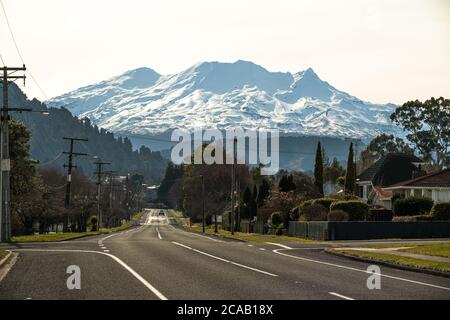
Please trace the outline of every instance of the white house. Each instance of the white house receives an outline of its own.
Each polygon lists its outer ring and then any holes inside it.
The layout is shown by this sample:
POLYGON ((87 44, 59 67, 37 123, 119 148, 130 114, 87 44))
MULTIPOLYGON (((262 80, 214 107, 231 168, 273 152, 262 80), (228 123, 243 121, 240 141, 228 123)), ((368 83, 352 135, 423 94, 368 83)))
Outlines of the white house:
POLYGON ((427 197, 436 202, 450 202, 450 168, 442 171, 429 174, 413 179, 402 182, 383 188, 386 191, 390 191, 394 194, 400 194, 409 197, 415 196, 420 197, 427 197))

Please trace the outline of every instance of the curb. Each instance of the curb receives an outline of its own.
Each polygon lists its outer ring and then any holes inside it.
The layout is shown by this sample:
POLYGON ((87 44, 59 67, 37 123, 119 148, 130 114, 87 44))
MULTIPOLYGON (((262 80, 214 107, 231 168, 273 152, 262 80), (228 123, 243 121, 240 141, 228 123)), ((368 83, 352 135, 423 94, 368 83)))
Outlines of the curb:
POLYGON ((444 272, 426 268, 420 268, 409 266, 401 265, 384 261, 380 261, 362 257, 358 257, 350 255, 343 253, 337 252, 331 249, 325 249, 324 251, 325 253, 341 257, 344 257, 352 260, 369 263, 374 264, 374 263, 385 266, 407 271, 418 272, 424 273, 432 275, 439 276, 447 278, 450 278, 450 273, 444 272))
POLYGON ((6 257, 3 258, 0 262, 0 268, 7 263, 12 256, 12 251, 8 250, 4 250, 7 252, 8 252, 6 256, 6 257))

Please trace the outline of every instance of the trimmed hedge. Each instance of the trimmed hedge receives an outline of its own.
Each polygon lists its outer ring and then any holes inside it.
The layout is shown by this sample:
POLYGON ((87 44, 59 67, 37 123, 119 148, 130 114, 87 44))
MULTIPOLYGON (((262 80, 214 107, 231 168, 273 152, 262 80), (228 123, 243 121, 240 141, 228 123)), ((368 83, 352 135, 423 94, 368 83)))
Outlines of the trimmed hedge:
POLYGON ((408 222, 427 221, 432 221, 434 220, 432 216, 428 214, 426 215, 407 216, 395 216, 392 221, 397 222, 408 222))
POLYGON ((324 206, 329 212, 331 204, 339 200, 335 199, 329 198, 320 198, 318 199, 314 199, 312 202, 312 204, 316 205, 318 204, 324 206))
POLYGON ((283 223, 282 214, 279 212, 273 212, 270 217, 270 225, 274 227, 278 227, 279 225, 283 223))
POLYGON ((434 220, 450 220, 450 202, 446 202, 444 203, 435 203, 432 208, 430 213, 434 220))
POLYGON ((337 222, 348 221, 349 217, 348 213, 342 210, 333 210, 328 213, 328 221, 337 222))
POLYGON ((300 212, 300 216, 302 214, 305 208, 313 204, 314 199, 310 199, 310 200, 303 201, 298 207, 300 212))
POLYGON ((331 210, 342 210, 348 213, 349 217, 349 221, 364 221, 368 215, 369 211, 369 207, 367 204, 360 201, 354 200, 350 200, 352 201, 338 201, 331 204, 330 209, 331 210))
POLYGON ((429 213, 433 206, 433 202, 430 198, 416 197, 410 197, 403 199, 399 199, 395 201, 393 206, 393 210, 396 216, 410 216, 425 215, 429 213))
POLYGON ((393 217, 393 213, 392 210, 386 209, 370 209, 369 212, 367 219, 369 221, 392 221, 393 217))

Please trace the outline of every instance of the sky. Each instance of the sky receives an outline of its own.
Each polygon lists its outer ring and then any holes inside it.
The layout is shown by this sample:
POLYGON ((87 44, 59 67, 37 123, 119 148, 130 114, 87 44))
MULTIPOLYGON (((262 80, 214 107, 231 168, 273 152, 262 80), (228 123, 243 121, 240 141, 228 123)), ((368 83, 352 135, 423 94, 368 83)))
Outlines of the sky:
MULTIPOLYGON (((24 89, 28 96, 43 100, 89 84, 98 82, 137 67, 149 67, 162 74, 177 73, 201 61, 233 62, 240 59, 254 62, 271 71, 296 72, 312 67, 321 78, 334 86, 359 98, 376 103, 401 103, 414 99, 424 100, 432 96, 450 97, 450 0, 205 0, 126 0, 2 0, 22 56, 28 68, 44 92, 29 78, 24 89)), ((0 12, 0 53, 8 66, 21 66, 21 61, 16 51, 2 12, 0 12)))

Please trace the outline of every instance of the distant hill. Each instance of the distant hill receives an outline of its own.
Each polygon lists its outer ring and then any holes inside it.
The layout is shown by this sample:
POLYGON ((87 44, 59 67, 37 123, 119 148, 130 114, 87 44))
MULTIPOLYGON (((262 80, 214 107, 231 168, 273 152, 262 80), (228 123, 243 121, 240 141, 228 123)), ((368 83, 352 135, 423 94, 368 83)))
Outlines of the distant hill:
MULTIPOLYGON (((75 157, 75 163, 85 174, 90 175, 95 169, 93 156, 97 156, 101 159, 113 163, 105 170, 115 170, 121 174, 132 173, 138 173, 143 175, 148 183, 156 182, 163 176, 168 160, 162 157, 159 151, 154 152, 147 147, 141 147, 137 150, 133 150, 132 144, 128 138, 116 137, 105 129, 100 129, 87 118, 80 119, 72 115, 70 111, 64 108, 47 108, 46 105, 35 99, 29 100, 16 84, 12 83, 9 88, 9 107, 16 107, 31 108, 35 110, 43 110, 48 111, 50 115, 43 115, 35 112, 11 113, 12 117, 23 122, 32 131, 31 148, 32 157, 41 162, 40 167, 46 167, 53 166, 61 168, 67 160, 67 156, 61 153, 69 150, 69 143, 61 138, 65 137, 72 137, 87 138, 89 142, 76 142, 75 151, 89 154, 89 157, 75 157)), ((2 93, 0 89, 0 98, 2 98, 2 93)))

